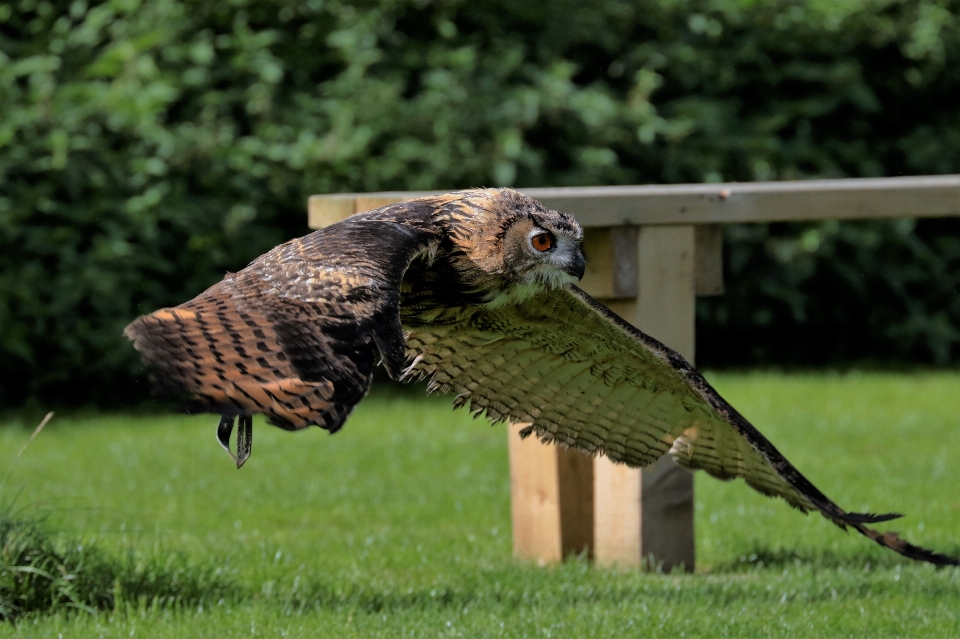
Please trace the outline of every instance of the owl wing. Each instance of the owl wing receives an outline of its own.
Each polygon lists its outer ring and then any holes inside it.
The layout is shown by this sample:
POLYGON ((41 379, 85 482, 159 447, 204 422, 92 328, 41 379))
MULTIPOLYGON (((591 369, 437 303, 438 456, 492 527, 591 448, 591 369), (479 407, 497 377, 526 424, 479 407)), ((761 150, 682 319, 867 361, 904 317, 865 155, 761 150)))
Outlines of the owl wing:
POLYGON ((368 390, 373 368, 379 358, 393 374, 399 374, 405 362, 404 339, 398 315, 400 281, 411 261, 437 241, 440 233, 428 222, 432 207, 421 203, 409 203, 358 216, 277 247, 188 302, 140 317, 125 329, 150 370, 155 389, 161 395, 185 396, 188 411, 221 413, 227 438, 235 415, 243 417, 262 412, 274 424, 292 431, 316 424, 334 433, 368 390))
POLYGON ((473 307, 443 311, 426 320, 403 315, 410 355, 416 357, 407 374, 429 378, 431 391, 456 393, 455 406, 467 405, 474 414, 484 412, 494 421, 505 420, 529 424, 521 434, 535 433, 543 442, 552 442, 633 466, 646 466, 667 453, 682 467, 702 470, 725 481, 740 477, 764 495, 780 497, 803 512, 818 511, 841 527, 850 526, 884 546, 909 557, 939 564, 959 564, 956 559, 911 545, 891 533, 880 533, 863 525, 892 519, 898 516, 847 513, 809 482, 770 442, 719 395, 702 376, 679 355, 629 324, 576 287, 538 294, 517 305, 488 309, 473 307))

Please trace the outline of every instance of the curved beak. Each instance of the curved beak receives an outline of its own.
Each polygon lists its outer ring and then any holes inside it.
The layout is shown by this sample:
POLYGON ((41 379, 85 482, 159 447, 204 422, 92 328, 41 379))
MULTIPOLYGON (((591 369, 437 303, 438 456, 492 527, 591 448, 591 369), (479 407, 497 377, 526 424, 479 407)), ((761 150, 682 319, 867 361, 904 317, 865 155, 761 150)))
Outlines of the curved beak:
POLYGON ((585 260, 582 252, 578 250, 575 254, 574 259, 565 271, 570 275, 576 277, 578 281, 582 280, 585 270, 585 260))

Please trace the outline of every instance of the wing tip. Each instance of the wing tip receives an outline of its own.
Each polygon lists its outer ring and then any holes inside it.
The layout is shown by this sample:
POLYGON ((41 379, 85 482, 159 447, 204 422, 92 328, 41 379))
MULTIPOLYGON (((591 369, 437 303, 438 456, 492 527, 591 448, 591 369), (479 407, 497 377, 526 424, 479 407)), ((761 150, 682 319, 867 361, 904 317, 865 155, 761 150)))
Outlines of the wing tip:
POLYGON ((902 539, 897 532, 885 532, 881 533, 861 527, 861 532, 869 531, 865 533, 880 545, 911 559, 930 563, 938 567, 953 566, 960 566, 960 558, 933 551, 910 543, 902 539))

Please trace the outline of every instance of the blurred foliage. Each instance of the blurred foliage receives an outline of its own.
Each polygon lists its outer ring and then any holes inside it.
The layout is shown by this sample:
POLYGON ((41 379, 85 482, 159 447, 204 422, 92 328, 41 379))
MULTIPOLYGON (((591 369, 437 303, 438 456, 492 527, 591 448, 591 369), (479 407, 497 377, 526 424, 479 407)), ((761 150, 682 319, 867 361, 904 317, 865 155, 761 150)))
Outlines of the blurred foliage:
MULTIPOLYGON (((0 404, 16 404, 29 397, 56 403, 134 401, 146 395, 136 355, 119 333, 136 314, 185 300, 280 241, 304 232, 305 199, 310 193, 506 185, 527 186, 786 179, 960 172, 960 0, 867 0, 860 2, 753 0, 562 0, 525 2, 444 0, 232 0, 216 3, 122 0, 17 0, 0 4, 0 404)), ((957 221, 730 228, 729 295, 701 305, 701 334, 707 339, 736 332, 750 348, 701 347, 702 364, 833 362, 863 356, 944 362, 957 360, 959 338, 957 221)))
POLYGON ((725 364, 810 365, 862 364, 887 366, 895 362, 922 362, 943 365, 957 362, 960 342, 960 219, 904 220, 811 223, 807 224, 735 225, 726 228, 725 247, 726 291, 723 297, 698 300, 697 362, 725 364))

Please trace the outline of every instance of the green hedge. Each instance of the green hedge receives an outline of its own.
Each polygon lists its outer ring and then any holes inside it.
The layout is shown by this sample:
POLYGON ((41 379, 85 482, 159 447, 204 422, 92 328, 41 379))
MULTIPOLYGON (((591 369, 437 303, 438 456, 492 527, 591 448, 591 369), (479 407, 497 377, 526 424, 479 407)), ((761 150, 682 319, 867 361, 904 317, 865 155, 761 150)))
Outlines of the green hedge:
POLYGON ((726 229, 726 294, 721 298, 702 298, 698 304, 698 363, 736 365, 852 365, 886 366, 905 363, 947 365, 958 362, 960 338, 960 219, 942 220, 897 220, 812 224, 784 224, 731 226, 726 229))
MULTIPOLYGON (((774 179, 960 172, 960 1, 785 2, 780 0, 374 1, 303 0, 153 1, 22 0, 0 4, 0 404, 17 404, 28 398, 54 403, 125 403, 145 397, 142 371, 119 331, 136 314, 184 300, 283 239, 304 232, 305 200, 310 193, 391 189, 447 189, 485 185, 525 186, 774 179)), ((701 346, 701 362, 715 365, 766 362, 816 363, 871 357, 943 362, 957 361, 959 229, 955 221, 730 228, 730 295, 701 305, 701 336, 737 336, 738 348, 701 346)))

